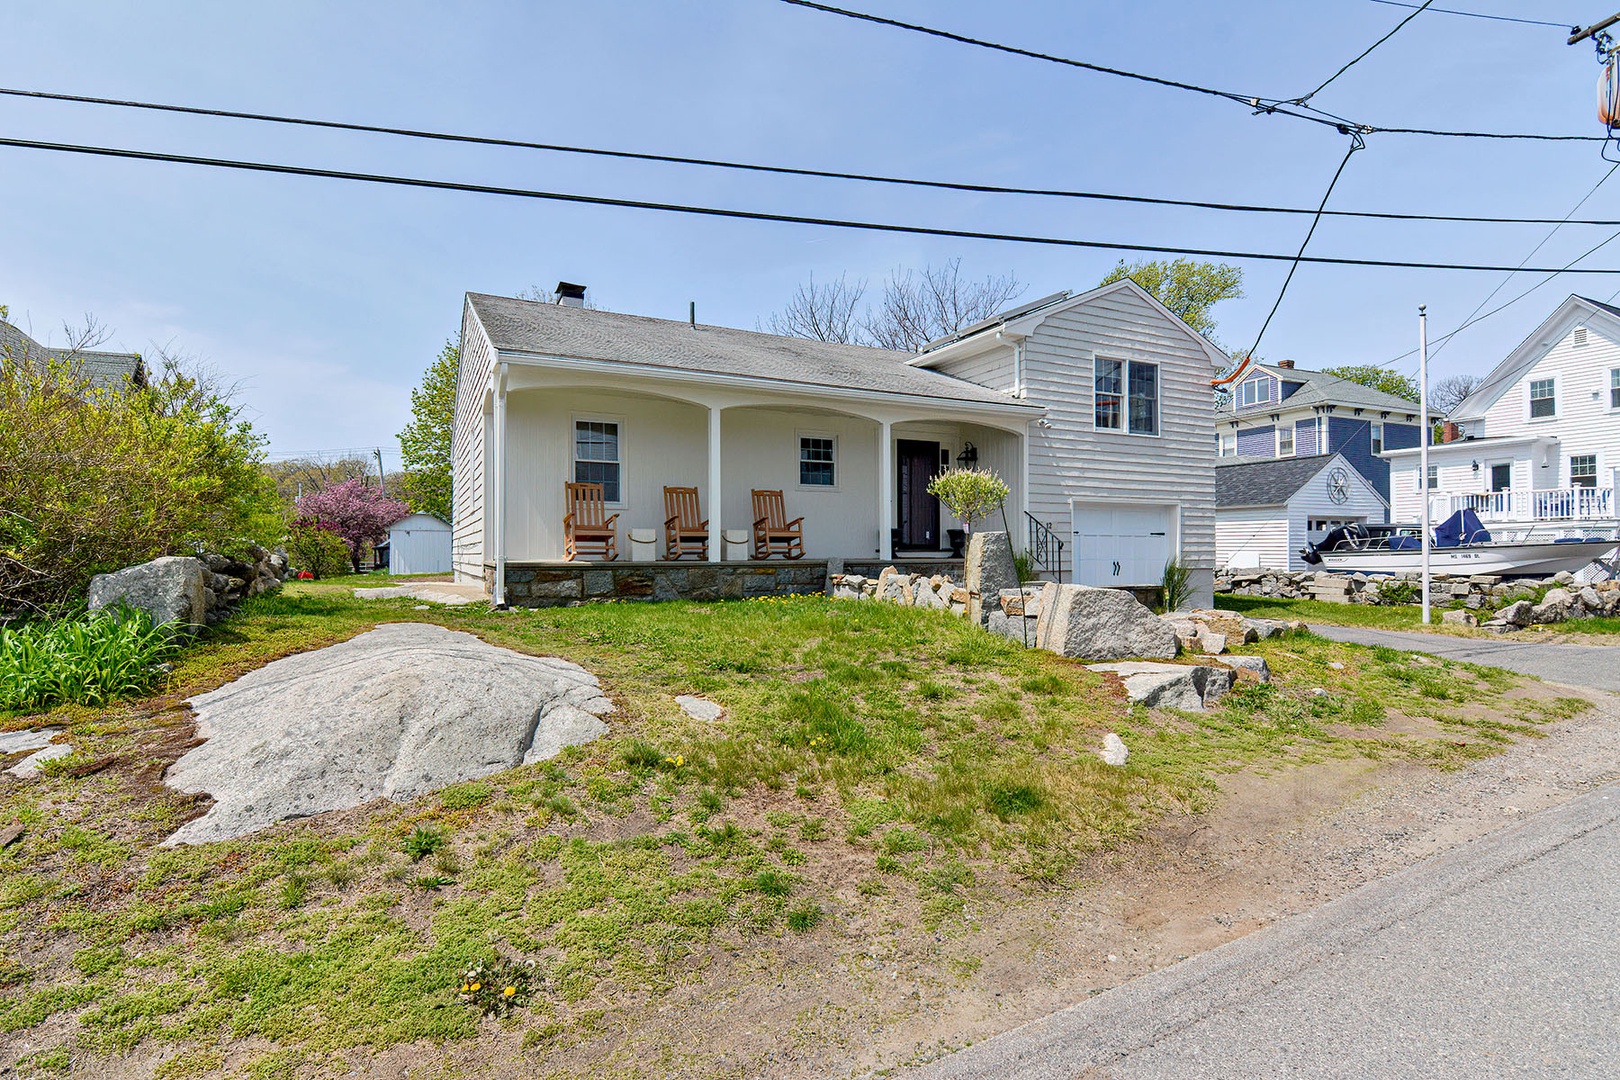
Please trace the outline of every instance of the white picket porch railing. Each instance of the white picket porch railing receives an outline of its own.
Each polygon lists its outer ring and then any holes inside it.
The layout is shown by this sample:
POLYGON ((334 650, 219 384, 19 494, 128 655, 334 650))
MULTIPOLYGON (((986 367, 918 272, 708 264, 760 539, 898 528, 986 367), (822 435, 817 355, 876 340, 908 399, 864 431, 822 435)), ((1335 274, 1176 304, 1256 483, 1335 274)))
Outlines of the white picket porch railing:
POLYGON ((1473 510, 1483 523, 1497 522, 1614 520, 1618 516, 1615 488, 1575 487, 1569 488, 1524 491, 1518 490, 1471 494, 1436 493, 1430 508, 1433 520, 1440 521, 1461 510, 1473 510))

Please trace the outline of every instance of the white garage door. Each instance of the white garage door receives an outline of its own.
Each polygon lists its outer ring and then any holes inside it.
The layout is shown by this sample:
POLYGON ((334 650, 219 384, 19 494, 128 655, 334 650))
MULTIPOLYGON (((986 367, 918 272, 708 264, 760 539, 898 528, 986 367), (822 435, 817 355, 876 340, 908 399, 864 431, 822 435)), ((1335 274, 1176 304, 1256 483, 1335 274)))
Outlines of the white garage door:
POLYGON ((1162 581, 1164 567, 1174 552, 1172 529, 1174 507, 1076 503, 1073 508, 1074 536, 1074 579, 1077 584, 1103 587, 1115 586, 1159 585, 1162 581))

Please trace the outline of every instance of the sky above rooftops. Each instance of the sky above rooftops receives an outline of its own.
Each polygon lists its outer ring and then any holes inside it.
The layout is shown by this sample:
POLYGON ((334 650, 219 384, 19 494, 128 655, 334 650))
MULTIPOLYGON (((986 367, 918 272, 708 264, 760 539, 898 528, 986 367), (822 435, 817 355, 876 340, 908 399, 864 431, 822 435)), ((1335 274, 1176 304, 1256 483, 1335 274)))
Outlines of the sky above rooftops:
MULTIPOLYGON (((98 4, 58 0, 5 11, 6 86, 810 167, 1224 201, 1315 206, 1348 141, 1330 129, 1176 91, 1013 57, 763 0, 389 6, 98 4)), ((687 217, 0 148, 0 204, 6 223, 0 294, 15 323, 50 345, 87 310, 117 331, 104 348, 147 351, 170 342, 241 380, 251 415, 278 453, 380 444, 393 467, 412 385, 459 323, 462 295, 584 282, 598 306, 679 320, 695 300, 701 322, 753 329, 807 277, 865 276, 876 294, 890 270, 961 257, 965 274, 1014 273, 1029 286, 1021 299, 1094 286, 1118 254, 687 217)), ((0 132, 12 136, 822 216, 1180 246, 1293 252, 1309 219, 939 192, 451 145, 0 97, 0 132)), ((866 0, 863 10, 1168 78, 1280 98, 1307 92, 1408 13, 1370 0, 1202 5, 866 0)), ((1378 125, 1596 134, 1592 47, 1566 47, 1561 30, 1427 12, 1314 99, 1316 106, 1378 125)), ((1329 204, 1335 208, 1560 217, 1608 171, 1596 144, 1446 140, 1382 134, 1351 160, 1329 204)), ((1259 352, 1309 368, 1386 361, 1416 345, 1415 306, 1429 304, 1432 338, 1454 327, 1501 281, 1501 275, 1302 265, 1259 352)), ((1548 228, 1327 220, 1310 245, 1314 254, 1517 264, 1548 228)), ((1620 279, 1571 273, 1460 336, 1437 355, 1434 374, 1486 373, 1571 291, 1607 300, 1620 279)), ((1247 298, 1217 307, 1218 341, 1247 347, 1277 295, 1287 264, 1245 263, 1247 298)), ((1584 23, 1610 13, 1587 4, 1452 0, 1445 8, 1584 23)), ((1614 230, 1567 226, 1534 260, 1561 266, 1614 230)), ((1620 175, 1586 204, 1582 216, 1620 218, 1620 175)), ((1492 302, 1507 300, 1540 279, 1519 275, 1492 302)), ((1620 266, 1620 241, 1593 260, 1620 266)))

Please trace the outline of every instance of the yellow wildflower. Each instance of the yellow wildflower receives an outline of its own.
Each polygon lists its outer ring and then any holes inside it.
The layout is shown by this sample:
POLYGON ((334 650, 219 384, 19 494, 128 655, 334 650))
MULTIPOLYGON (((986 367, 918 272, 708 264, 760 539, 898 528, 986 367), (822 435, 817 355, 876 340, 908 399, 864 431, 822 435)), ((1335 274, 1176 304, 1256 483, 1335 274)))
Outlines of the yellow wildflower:
POLYGON ((481 983, 475 982, 469 985, 469 990, 472 992, 478 992, 481 988, 481 983))
POLYGON ((516 991, 516 987, 512 985, 507 985, 502 992, 504 997, 509 998, 515 995, 516 991))

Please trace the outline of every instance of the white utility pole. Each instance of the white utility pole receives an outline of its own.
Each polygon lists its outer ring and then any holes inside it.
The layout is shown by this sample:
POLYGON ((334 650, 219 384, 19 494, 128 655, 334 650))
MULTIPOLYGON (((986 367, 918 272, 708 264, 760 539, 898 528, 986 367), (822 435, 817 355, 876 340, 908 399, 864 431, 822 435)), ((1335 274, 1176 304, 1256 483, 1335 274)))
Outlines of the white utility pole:
POLYGON ((1420 463, 1419 472, 1422 509, 1421 516, 1421 621, 1428 626, 1431 617, 1430 594, 1431 577, 1430 562, 1432 541, 1430 531, 1430 501, 1432 493, 1429 483, 1428 463, 1432 429, 1428 414, 1426 305, 1419 305, 1420 362, 1419 367, 1420 410, 1420 463))

